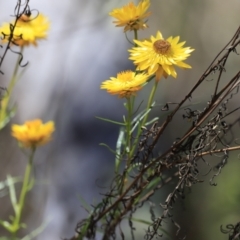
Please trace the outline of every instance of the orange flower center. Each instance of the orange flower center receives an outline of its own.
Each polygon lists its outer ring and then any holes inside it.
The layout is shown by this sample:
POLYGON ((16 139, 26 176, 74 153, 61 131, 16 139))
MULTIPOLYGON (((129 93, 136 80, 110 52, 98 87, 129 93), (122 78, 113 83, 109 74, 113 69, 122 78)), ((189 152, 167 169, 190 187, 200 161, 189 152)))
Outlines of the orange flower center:
POLYGON ((171 45, 168 41, 164 40, 159 40, 155 41, 153 45, 154 49, 157 52, 155 53, 162 54, 166 54, 171 47, 171 45))
POLYGON ((18 19, 21 21, 26 22, 30 20, 30 16, 25 14, 22 14, 20 18, 18 19))

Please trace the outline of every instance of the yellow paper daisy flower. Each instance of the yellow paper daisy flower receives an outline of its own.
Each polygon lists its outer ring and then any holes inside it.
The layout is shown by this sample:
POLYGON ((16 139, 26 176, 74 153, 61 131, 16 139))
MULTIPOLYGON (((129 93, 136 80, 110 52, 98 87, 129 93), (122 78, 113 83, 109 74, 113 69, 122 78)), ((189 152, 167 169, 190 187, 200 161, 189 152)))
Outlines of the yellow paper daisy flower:
MULTIPOLYGON (((44 39, 47 37, 47 31, 49 28, 50 24, 48 20, 44 15, 40 14, 36 16, 29 15, 23 14, 18 20, 16 25, 14 29, 12 41, 13 43, 18 45, 19 46, 27 46, 31 44, 35 46, 37 46, 37 40, 44 39)), ((11 30, 10 29, 12 28, 13 22, 11 23, 4 23, 0 28, 0 33, 2 33, 3 37, 3 42, 8 42, 9 38, 11 34, 11 30)))
POLYGON ((156 74, 156 81, 160 80, 162 74, 165 78, 170 75, 176 78, 177 74, 175 70, 174 65, 182 68, 191 68, 191 66, 183 62, 190 54, 194 50, 189 47, 182 47, 186 42, 179 42, 180 36, 174 37, 169 37, 168 39, 164 40, 161 33, 158 31, 155 37, 151 36, 150 40, 139 41, 138 39, 133 41, 138 45, 129 50, 130 54, 129 59, 133 60, 136 65, 138 70, 146 70, 149 75, 156 74))
POLYGON ((51 140, 51 136, 54 130, 55 130, 54 123, 53 121, 50 121, 44 124, 42 122, 40 119, 36 119, 31 121, 27 121, 22 125, 15 125, 17 124, 12 125, 12 136, 18 140, 24 147, 29 148, 34 148, 38 146, 43 145, 50 141, 51 140))
POLYGON ((116 78, 111 76, 110 80, 107 80, 102 83, 101 88, 102 89, 106 89, 108 93, 115 95, 113 94, 118 94, 120 98, 129 97, 133 95, 142 88, 143 84, 146 83, 147 80, 149 76, 147 74, 143 73, 136 74, 136 73, 130 70, 126 71, 125 71, 118 73, 116 78))
POLYGON ((148 27, 144 21, 142 20, 145 18, 149 16, 151 12, 146 12, 148 9, 150 5, 150 1, 148 0, 142 0, 136 7, 133 2, 131 2, 121 8, 117 9, 114 9, 111 13, 110 11, 109 15, 117 19, 117 21, 113 21, 115 22, 117 27, 124 27, 124 32, 128 31, 129 30, 135 30, 144 29, 148 27))

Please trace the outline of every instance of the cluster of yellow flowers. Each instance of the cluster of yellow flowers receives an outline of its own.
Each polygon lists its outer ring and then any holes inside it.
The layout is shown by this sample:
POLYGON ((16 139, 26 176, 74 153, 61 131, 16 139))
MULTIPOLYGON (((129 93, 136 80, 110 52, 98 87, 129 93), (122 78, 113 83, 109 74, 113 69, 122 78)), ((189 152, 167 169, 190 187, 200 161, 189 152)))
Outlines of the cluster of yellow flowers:
MULTIPOLYGON (((155 75, 157 82, 163 75, 166 79, 169 76, 177 77, 175 66, 186 69, 192 67, 184 62, 194 49, 187 47, 182 47, 186 42, 179 42, 179 36, 175 37, 170 37, 165 40, 159 30, 155 36, 151 36, 149 40, 139 41, 141 40, 134 39, 135 46, 129 50, 130 54, 129 58, 136 66, 136 72, 129 70, 118 73, 116 77, 112 77, 101 84, 101 89, 105 89, 111 94, 115 94, 122 98, 127 98, 132 96, 144 86, 151 76, 155 75)), ((40 14, 34 17, 30 15, 23 14, 18 20, 12 33, 13 23, 5 23, 0 28, 0 32, 3 36, 3 42, 8 42, 11 36, 11 42, 21 47, 31 45, 29 44, 37 45, 37 40, 46 38, 47 32, 49 28, 49 21, 44 15, 40 14)), ((150 5, 150 0, 142 0, 137 6, 131 2, 121 8, 112 10, 109 15, 117 19, 114 23, 119 27, 124 27, 124 32, 144 29, 148 27, 145 20, 151 13, 147 12, 150 5)), ((51 135, 54 130, 54 126, 53 121, 43 125, 40 120, 27 122, 22 126, 14 125, 12 129, 12 135, 16 138, 26 147, 32 147, 43 144, 49 141, 51 135)))
MULTIPOLYGON (((122 98, 123 97, 128 97, 136 94, 136 91, 140 90, 149 78, 150 76, 155 75, 157 82, 163 75, 166 79, 170 75, 176 78, 177 74, 174 67, 177 66, 184 69, 191 68, 191 66, 183 62, 190 54, 194 49, 187 47, 182 47, 186 42, 179 42, 180 38, 179 36, 175 37, 170 37, 165 40, 159 30, 155 36, 151 36, 149 40, 140 41, 136 39, 134 40, 135 46, 129 50, 130 54, 129 60, 130 58, 136 66, 136 72, 128 71, 119 73, 116 78, 113 77, 103 82, 100 89, 106 89, 111 94, 115 94, 122 98)), ((147 27, 146 22, 143 20, 151 14, 147 11, 150 5, 150 0, 142 0, 136 7, 132 2, 121 8, 113 10, 110 15, 118 20, 114 21, 117 27, 124 27, 124 32, 129 31, 136 31, 147 27)))

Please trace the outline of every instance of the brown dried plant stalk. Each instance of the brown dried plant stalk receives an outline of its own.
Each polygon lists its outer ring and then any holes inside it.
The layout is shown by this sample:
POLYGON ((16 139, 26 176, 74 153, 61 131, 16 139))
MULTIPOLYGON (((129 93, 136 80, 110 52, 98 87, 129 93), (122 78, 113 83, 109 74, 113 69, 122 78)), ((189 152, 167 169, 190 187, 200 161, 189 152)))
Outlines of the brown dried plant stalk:
MULTIPOLYGON (((221 160, 217 166, 218 172, 211 177, 210 184, 215 185, 214 178, 220 174, 221 170, 225 165, 229 156, 229 152, 233 151, 240 150, 240 145, 235 137, 230 143, 226 144, 223 138, 231 133, 234 123, 230 124, 227 122, 228 117, 240 109, 240 106, 229 112, 227 106, 232 99, 237 96, 239 92, 240 74, 240 69, 227 81, 222 81, 224 72, 227 71, 227 65, 230 55, 237 54, 237 48, 240 43, 240 26, 233 37, 217 55, 195 85, 177 106, 169 113, 164 122, 160 125, 156 122, 148 129, 143 129, 139 146, 131 162, 131 166, 134 170, 130 171, 126 167, 121 175, 117 175, 113 180, 111 186, 100 203, 94 207, 88 218, 79 222, 76 229, 76 234, 72 239, 95 239, 97 230, 102 232, 102 239, 106 240, 119 238, 126 239, 124 233, 121 228, 121 222, 127 219, 133 240, 134 236, 133 214, 147 202, 150 202, 150 213, 152 222, 143 237, 148 240, 163 236, 161 228, 163 221, 170 220, 177 228, 176 234, 178 234, 181 228, 180 224, 174 221, 171 213, 173 205, 179 196, 184 196, 184 189, 202 181, 198 179, 199 172, 198 161, 202 160, 208 164, 204 157, 209 156, 214 157, 216 153, 222 153, 221 160), (202 110, 190 108, 186 108, 183 117, 191 120, 191 125, 184 135, 177 140, 170 146, 168 150, 161 154, 156 156, 157 145, 172 120, 181 109, 185 103, 191 99, 193 94, 198 88, 202 84, 214 75, 216 78, 213 93, 211 97, 202 110), (161 216, 155 216, 153 209, 154 204, 151 199, 164 185, 173 181, 177 179, 177 183, 173 190, 167 197, 164 204, 160 204, 162 208, 163 212, 161 216), (164 179, 164 173, 170 169, 175 169, 170 177, 164 179), (126 176, 128 176, 128 184, 126 184, 126 176)), ((170 101, 165 106, 162 111, 170 110, 173 105, 170 101)), ((121 156, 123 162, 125 156, 121 156)))

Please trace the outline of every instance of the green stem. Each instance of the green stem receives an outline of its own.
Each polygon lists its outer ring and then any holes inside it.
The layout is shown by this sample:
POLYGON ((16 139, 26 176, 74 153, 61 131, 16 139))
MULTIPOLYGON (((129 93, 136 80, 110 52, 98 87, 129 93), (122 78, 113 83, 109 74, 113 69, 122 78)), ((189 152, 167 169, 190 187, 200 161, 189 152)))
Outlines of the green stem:
POLYGON ((30 179, 33 162, 33 160, 36 148, 34 146, 29 157, 28 163, 26 167, 23 183, 22 188, 20 193, 19 202, 18 200, 15 216, 13 223, 13 236, 15 236, 17 231, 20 229, 20 222, 24 205, 27 192, 30 190, 31 186, 31 181, 30 179))
POLYGON ((128 110, 126 122, 126 151, 128 156, 127 165, 129 165, 131 157, 130 153, 131 151, 131 128, 132 116, 133 102, 134 100, 130 97, 128 98, 127 99, 127 110, 128 110))
MULTIPOLYGON (((139 141, 139 138, 142 131, 142 125, 143 127, 146 123, 148 119, 149 113, 151 112, 147 113, 141 123, 139 123, 138 128, 137 134, 131 150, 131 154, 129 155, 133 155, 134 152, 139 141)), ((156 92, 156 90, 158 86, 158 81, 155 81, 154 85, 149 96, 148 102, 146 110, 149 110, 153 102, 154 97, 156 92)))
MULTIPOLYGON (((134 31, 134 39, 137 40, 138 40, 138 33, 136 29, 134 31)), ((135 42, 135 47, 137 47, 137 44, 135 42)))
POLYGON ((19 62, 21 58, 23 51, 23 47, 21 47, 20 53, 14 69, 13 75, 8 88, 9 96, 12 91, 16 83, 17 79, 17 75, 19 67, 19 62))
MULTIPOLYGON (((152 89, 149 97, 147 106, 147 110, 150 109, 151 106, 153 102, 153 99, 155 95, 158 84, 158 81, 156 81, 155 80, 154 85, 152 89)), ((145 116, 141 125, 142 126, 144 126, 148 119, 148 115, 150 114, 146 114, 146 116, 145 116)))
POLYGON ((19 67, 19 63, 21 56, 23 52, 23 47, 21 47, 20 53, 15 65, 12 77, 9 84, 7 91, 4 96, 1 102, 0 117, 0 122, 3 122, 7 116, 7 110, 9 103, 12 92, 18 78, 17 74, 18 72, 19 67))
MULTIPOLYGON (((131 161, 131 134, 132 112, 134 104, 134 97, 128 97, 126 98, 127 102, 126 104, 127 112, 127 116, 125 120, 125 149, 124 153, 125 152, 127 156, 127 160, 125 168, 128 169, 131 161)), ((116 183, 119 188, 118 187, 119 195, 121 195, 125 186, 126 182, 126 176, 127 172, 124 171, 123 175, 120 181, 118 180, 120 179, 116 178, 116 183)), ((118 166, 117 171, 118 173, 119 167, 119 163, 118 166)))

